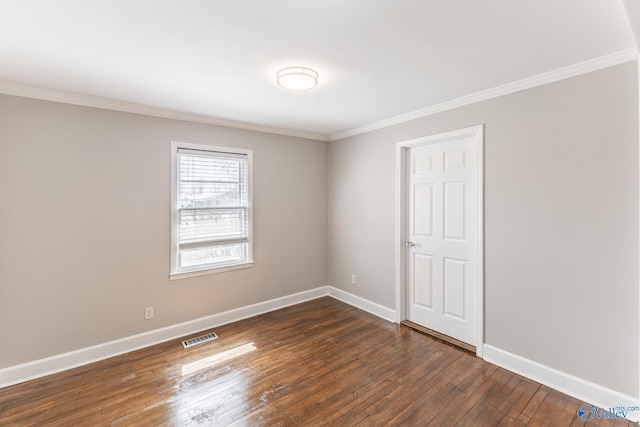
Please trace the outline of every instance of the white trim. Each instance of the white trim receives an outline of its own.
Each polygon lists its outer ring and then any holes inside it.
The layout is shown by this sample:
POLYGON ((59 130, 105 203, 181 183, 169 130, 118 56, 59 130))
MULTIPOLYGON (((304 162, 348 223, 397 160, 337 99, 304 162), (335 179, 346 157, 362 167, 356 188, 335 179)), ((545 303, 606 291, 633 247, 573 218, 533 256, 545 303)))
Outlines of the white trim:
MULTIPOLYGON (((0 389, 13 385, 71 369, 99 361, 206 330, 325 296, 329 296, 391 322, 398 318, 396 311, 342 290, 331 286, 323 286, 314 289, 235 309, 128 337, 50 357, 18 365, 0 369, 0 389)), ((518 356, 484 343, 483 348, 484 360, 589 403, 605 408, 618 405, 631 406, 638 406, 640 403, 634 398, 518 356)), ((638 413, 633 413, 629 420, 638 421, 638 413)))
POLYGON ((76 105, 178 120, 246 130, 330 142, 388 127, 449 110, 531 88, 636 60, 638 56, 638 49, 634 47, 526 78, 510 83, 464 96, 366 125, 330 135, 326 135, 218 118, 139 104, 107 98, 38 87, 11 82, 0 81, 0 94, 10 95, 76 105))
MULTIPOLYGON (((172 273, 168 276, 170 280, 179 280, 193 277, 197 277, 206 275, 222 273, 237 270, 243 269, 250 268, 254 266, 254 261, 248 262, 221 267, 217 267, 198 270, 176 273, 172 273)), ((172 253, 173 251, 173 244, 172 246, 172 253)))
POLYGON ((484 199, 484 177, 483 173, 484 155, 484 124, 398 142, 396 144, 395 208, 396 238, 395 252, 396 290, 396 321, 399 322, 406 319, 406 265, 405 261, 406 201, 405 191, 406 183, 406 166, 405 153, 407 148, 428 144, 438 143, 468 137, 475 138, 477 150, 478 184, 478 246, 478 267, 477 276, 479 281, 477 292, 477 319, 478 327, 477 336, 476 355, 482 358, 483 354, 484 332, 484 239, 483 231, 484 223, 483 215, 484 199))
MULTIPOLYGON (((585 402, 601 408, 608 408, 618 406, 640 406, 640 401, 635 398, 555 369, 487 344, 484 344, 484 360, 491 363, 540 383, 585 402)), ((639 422, 640 412, 629 413, 628 419, 639 422)))
POLYGON ((480 125, 478 130, 479 134, 476 139, 477 144, 478 160, 477 166, 478 180, 478 222, 477 226, 478 234, 478 275, 480 282, 477 291, 477 303, 478 329, 477 336, 476 355, 481 358, 483 357, 484 331, 484 125, 480 125))
MULTIPOLYGON (((638 139, 636 142, 640 148, 640 57, 636 59, 637 81, 638 86, 636 93, 636 103, 638 118, 638 139)), ((636 325, 640 325, 640 282, 638 282, 638 307, 636 311, 638 318, 636 325)), ((640 327, 638 330, 638 362, 636 366, 640 367, 640 327)), ((638 187, 638 211, 640 214, 640 176, 639 174, 638 187)), ((638 374, 638 402, 640 402, 640 368, 638 374)), ((638 151, 637 165, 640 169, 640 149, 638 151)), ((638 235, 638 245, 640 248, 640 232, 638 235)), ((640 258, 638 258, 638 269, 640 269, 640 258)), ((640 222, 640 215, 637 220, 640 222)), ((632 22, 630 18, 628 22, 632 22)))
POLYGON ((334 141, 388 127, 471 104, 551 83, 635 60, 638 56, 638 48, 631 48, 613 53, 527 78, 464 96, 438 104, 427 107, 356 128, 330 135, 328 141, 334 141))
POLYGON ((339 289, 329 286, 323 286, 314 289, 231 310, 112 341, 54 356, 0 369, 0 389, 16 384, 50 375, 99 361, 206 330, 321 297, 328 296, 394 323, 397 316, 394 310, 339 289))
POLYGON ((3 81, 0 81, 0 94, 10 95, 81 106, 138 114, 148 116, 226 127, 286 136, 322 141, 329 141, 328 136, 314 133, 281 128, 245 122, 229 120, 157 107, 150 106, 107 98, 38 87, 3 81))
POLYGON ((366 311, 390 322, 396 323, 397 316, 396 311, 381 305, 345 291, 331 286, 328 286, 328 295, 336 299, 360 309, 366 311))
POLYGON ((397 323, 407 319, 406 312, 405 284, 406 272, 405 240, 406 232, 406 193, 404 190, 406 186, 406 149, 398 142, 395 149, 396 164, 395 171, 395 232, 395 286, 397 323))
POLYGON ((30 362, 25 363, 0 369, 0 389, 12 385, 78 367, 140 349, 202 331, 307 301, 329 295, 329 288, 324 286, 318 288, 235 309, 131 336, 30 362))
MULTIPOLYGON (((640 147, 640 58, 637 58, 636 62, 637 64, 637 104, 638 112, 637 110, 638 118, 637 140, 636 142, 638 147, 640 147)), ((638 300, 638 308, 636 312, 638 316, 637 325, 640 325, 640 281, 638 284, 639 293, 638 300)), ((640 366, 640 327, 638 333, 638 355, 639 359, 636 366, 640 366)), ((640 370, 638 376, 638 399, 640 402, 640 370)), ((640 173, 639 175, 639 183, 638 181, 639 189, 639 201, 638 208, 640 214, 640 173)), ((640 150, 639 148, 637 162, 638 160, 638 167, 640 167, 640 150)), ((640 234, 639 232, 638 242, 640 248, 640 234)), ((638 260, 640 266, 640 257, 638 260)), ((640 223, 640 216, 638 220, 640 223)), ((635 30, 634 33, 635 36, 635 30)))

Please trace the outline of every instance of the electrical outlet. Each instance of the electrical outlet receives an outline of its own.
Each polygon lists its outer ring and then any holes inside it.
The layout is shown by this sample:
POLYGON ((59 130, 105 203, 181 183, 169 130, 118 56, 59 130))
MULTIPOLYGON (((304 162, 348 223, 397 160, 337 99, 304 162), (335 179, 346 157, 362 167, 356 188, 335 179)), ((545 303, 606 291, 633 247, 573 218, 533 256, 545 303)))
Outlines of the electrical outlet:
POLYGON ((351 282, 354 286, 356 283, 356 275, 354 274, 352 274, 351 278, 351 282))
POLYGON ((146 307, 144 311, 145 319, 146 320, 154 318, 154 307, 152 306, 148 307, 146 307))

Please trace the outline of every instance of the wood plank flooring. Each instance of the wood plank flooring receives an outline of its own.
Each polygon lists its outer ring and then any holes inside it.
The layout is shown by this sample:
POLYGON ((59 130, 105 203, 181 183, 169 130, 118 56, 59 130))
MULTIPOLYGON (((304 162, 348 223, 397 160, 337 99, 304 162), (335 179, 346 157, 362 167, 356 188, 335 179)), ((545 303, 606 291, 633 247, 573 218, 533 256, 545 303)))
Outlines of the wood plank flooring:
POLYGON ((450 426, 586 426, 595 425, 632 426, 629 421, 595 420, 584 424, 575 414, 582 402, 478 359, 474 355, 403 326, 392 324, 329 297, 325 297, 217 328, 218 340, 186 349, 176 340, 65 372, 0 390, 0 426, 294 426, 450 426))

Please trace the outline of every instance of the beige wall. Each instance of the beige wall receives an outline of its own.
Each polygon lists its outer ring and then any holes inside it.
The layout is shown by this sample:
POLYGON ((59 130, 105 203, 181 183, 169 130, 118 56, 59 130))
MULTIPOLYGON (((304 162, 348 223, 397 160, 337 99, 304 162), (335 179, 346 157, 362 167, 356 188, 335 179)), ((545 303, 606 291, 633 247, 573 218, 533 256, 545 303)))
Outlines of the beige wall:
POLYGON ((0 343, 0 368, 50 356, 310 289, 327 284, 327 143, 266 134, 0 95, 0 343), (170 241, 170 140, 254 149, 254 200, 255 268, 174 281, 169 281, 170 241), (155 319, 143 321, 143 308, 154 305, 155 319))
POLYGON ((629 63, 328 144, 300 139, 0 95, 0 343, 0 369, 329 284, 394 310, 395 141, 485 123, 485 337, 488 344, 629 395, 638 395, 638 121, 636 64, 629 63), (255 268, 169 282, 169 164, 171 140, 254 149, 255 167, 255 268), (143 321, 143 307, 154 305, 157 317, 143 321), (351 285, 351 274, 357 274, 358 285, 351 285))
POLYGON ((394 210, 395 142, 485 123, 485 341, 490 345, 631 396, 638 396, 638 315, 639 305, 638 240, 638 133, 637 64, 629 63, 349 138, 331 144, 329 150, 329 284, 391 308, 395 308, 394 278, 395 224, 394 210), (358 285, 351 285, 351 273, 358 275, 358 285))

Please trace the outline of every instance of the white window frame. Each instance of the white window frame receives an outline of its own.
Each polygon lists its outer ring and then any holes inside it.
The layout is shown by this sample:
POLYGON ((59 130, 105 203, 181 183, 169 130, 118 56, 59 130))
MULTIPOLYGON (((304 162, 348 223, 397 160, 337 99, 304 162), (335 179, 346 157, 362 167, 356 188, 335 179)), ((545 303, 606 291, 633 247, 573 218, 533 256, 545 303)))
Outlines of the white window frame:
POLYGON ((171 143, 171 253, 170 280, 174 280, 230 271, 252 267, 254 263, 253 258, 253 151, 248 149, 244 149, 214 146, 202 144, 196 144, 173 141, 171 143), (179 271, 178 222, 178 149, 196 150, 234 155, 246 155, 247 159, 248 205, 248 253, 246 262, 222 266, 207 266, 202 268, 185 271, 179 271))

